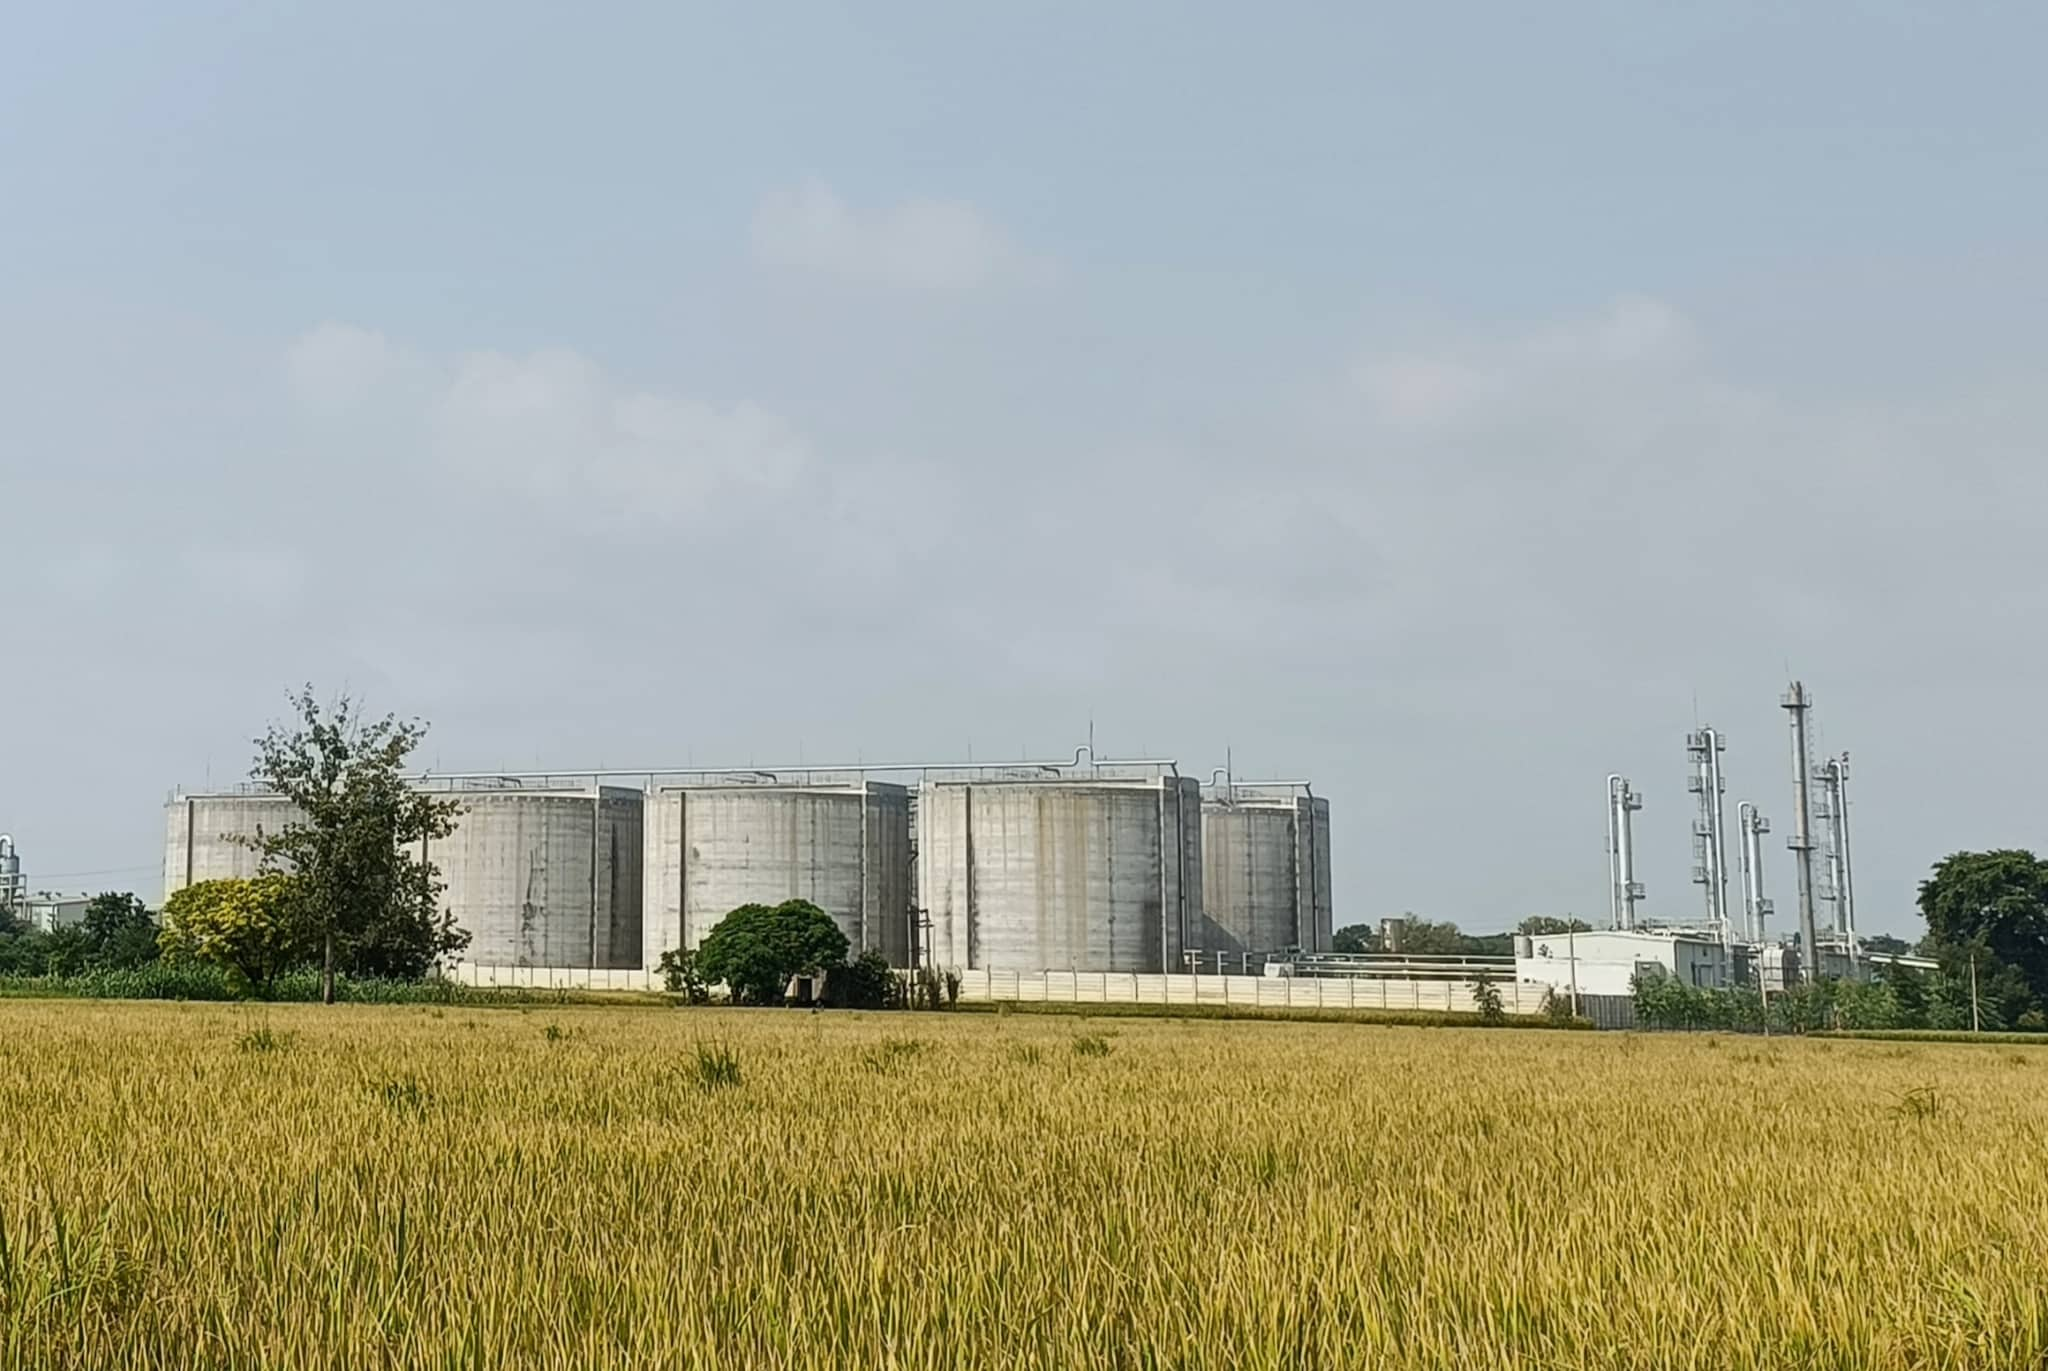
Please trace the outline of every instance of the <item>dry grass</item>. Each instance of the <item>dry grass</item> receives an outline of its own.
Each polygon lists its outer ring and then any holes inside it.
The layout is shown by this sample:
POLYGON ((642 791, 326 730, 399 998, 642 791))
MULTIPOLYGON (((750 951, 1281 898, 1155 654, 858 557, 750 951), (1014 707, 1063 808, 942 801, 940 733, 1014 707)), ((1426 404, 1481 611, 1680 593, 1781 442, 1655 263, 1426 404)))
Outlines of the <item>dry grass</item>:
POLYGON ((1246 1023, 697 1011, 163 1006, 2 1003, 0 1020, 0 1365, 13 1366, 1372 1367, 2039 1367, 2048 1356, 2048 1055, 1931 1044, 1799 1043, 1246 1023))

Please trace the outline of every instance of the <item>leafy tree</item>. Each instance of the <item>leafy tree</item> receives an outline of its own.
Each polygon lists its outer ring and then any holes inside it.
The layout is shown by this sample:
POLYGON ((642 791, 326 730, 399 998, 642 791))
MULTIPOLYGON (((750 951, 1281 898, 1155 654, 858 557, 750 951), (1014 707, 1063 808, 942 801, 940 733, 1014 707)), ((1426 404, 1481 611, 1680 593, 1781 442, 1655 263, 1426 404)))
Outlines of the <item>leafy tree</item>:
POLYGON ((709 1001, 709 986, 699 964, 699 953, 690 949, 675 949, 663 953, 657 965, 669 993, 682 994, 691 1005, 703 1004, 709 1001))
POLYGON ((1412 915, 1404 915, 1393 951, 1406 956, 1461 955, 1466 953, 1466 939, 1454 922, 1423 919, 1412 915))
POLYGON ((1932 876, 1920 886, 1918 903, 1929 929, 1930 951, 1953 976, 1959 963, 1974 957, 1978 967, 1980 1001, 1987 978, 1997 983, 2002 1003, 2017 983, 2033 1003, 2012 1005, 2012 1018, 2048 1000, 2048 865, 2026 850, 2007 849, 1951 855, 1935 865, 1932 876))
POLYGON ((304 964, 317 946, 320 929, 306 918, 296 879, 273 871, 250 879, 228 879, 200 882, 180 890, 166 902, 160 943, 166 961, 197 962, 223 967, 245 989, 263 995, 280 974, 304 964))
POLYGON ((1377 930, 1366 924, 1354 924, 1335 930, 1332 936, 1332 951, 1341 954, 1365 954, 1380 951, 1380 939, 1377 930))
POLYGON ((838 1007, 868 1009, 901 1008, 906 998, 901 979, 882 954, 871 950, 850 962, 842 969, 831 973, 828 984, 832 1003, 838 1007))
POLYGON ((791 976, 838 968, 845 962, 848 940, 829 915, 809 901, 791 900, 776 906, 745 904, 725 916, 704 939, 697 953, 697 968, 707 981, 726 983, 736 1004, 778 1003, 791 976))
POLYGON ((1879 965, 1876 972, 1878 979, 1889 989, 1897 1015, 1896 1028, 1924 1028, 1929 1026, 1930 993, 1929 977, 1915 968, 1894 963, 1879 965))
POLYGON ((1861 946, 1868 952, 1889 955, 1910 955, 1914 947, 1905 940, 1892 935, 1881 934, 1860 937, 1861 946))
POLYGON ((90 961, 96 968, 131 969, 154 961, 159 955, 157 926, 141 900, 131 893, 106 892, 89 900, 80 928, 91 944, 90 961))
POLYGON ((291 728, 272 726, 259 740, 251 778, 290 800, 303 817, 247 841, 262 857, 265 870, 292 873, 297 906, 315 936, 323 972, 323 1001, 333 1003, 336 967, 364 976, 417 979, 467 944, 470 936, 438 909, 441 886, 435 866, 416 855, 426 841, 448 836, 462 808, 453 800, 423 793, 405 780, 406 761, 426 735, 424 724, 394 718, 367 719, 346 695, 324 709, 308 686, 292 699, 298 722, 291 728))
POLYGON ((1526 936, 1550 936, 1592 931, 1591 925, 1575 916, 1555 916, 1533 915, 1522 920, 1515 931, 1526 936))
POLYGON ((1475 1009, 1482 1024, 1488 1026, 1501 1026, 1507 1022, 1501 991, 1490 974, 1482 971, 1471 980, 1471 988, 1475 1009))

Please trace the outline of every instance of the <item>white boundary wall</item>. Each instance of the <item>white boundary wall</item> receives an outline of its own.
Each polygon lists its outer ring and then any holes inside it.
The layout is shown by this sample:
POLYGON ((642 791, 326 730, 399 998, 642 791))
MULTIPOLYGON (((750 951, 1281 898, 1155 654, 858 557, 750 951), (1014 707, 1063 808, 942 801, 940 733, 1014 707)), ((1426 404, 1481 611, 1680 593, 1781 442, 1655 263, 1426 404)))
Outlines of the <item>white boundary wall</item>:
MULTIPOLYGON (((960 972, 962 1000, 1117 1004, 1226 1005, 1282 1009, 1339 1009, 1474 1012, 1472 986, 1462 981, 1349 977, 1299 978, 1228 975, 1160 975, 1076 972, 1023 973, 982 970, 960 972)), ((1504 980, 1496 982, 1506 1013, 1538 1013, 1546 987, 1504 980)))
MULTIPOLYGON (((1316 978, 1069 972, 1028 973, 968 969, 960 973, 962 1000, 1089 1004, 1234 1005, 1258 1008, 1474 1012, 1470 984, 1446 979, 1316 978)), ((661 991, 661 975, 650 971, 531 967, 489 967, 463 963, 447 973, 458 984, 482 988, 559 989, 613 991, 661 991)), ((1539 1013, 1547 986, 1503 979, 1497 983, 1506 1013, 1539 1013)))

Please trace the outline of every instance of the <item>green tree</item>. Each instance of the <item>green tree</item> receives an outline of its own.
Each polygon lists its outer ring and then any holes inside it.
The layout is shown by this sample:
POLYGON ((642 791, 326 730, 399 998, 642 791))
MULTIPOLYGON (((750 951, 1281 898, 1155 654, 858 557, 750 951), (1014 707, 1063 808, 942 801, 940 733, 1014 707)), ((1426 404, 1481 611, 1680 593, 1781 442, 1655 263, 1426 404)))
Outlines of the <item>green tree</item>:
POLYGON ((1892 935, 1882 934, 1874 934, 1859 938, 1861 945, 1866 952, 1890 955, 1910 955, 1913 951, 1913 946, 1905 940, 1892 935))
POLYGON ((1466 939, 1454 922, 1428 920, 1404 913, 1394 951, 1403 956, 1462 955, 1466 954, 1466 939))
POLYGON ((2048 1001, 2048 865, 2026 850, 2007 849, 1951 855, 1935 865, 1932 875, 1920 886, 1918 904, 1929 930, 1930 951, 1950 975, 1967 974, 1967 961, 1976 960, 1981 1001, 1987 981, 1997 983, 2003 1018, 2009 1010, 2011 1018, 2048 1001), (2029 1003, 2019 1004, 2010 999, 2014 985, 2023 986, 2029 1003))
POLYGON ((1592 931, 1590 923, 1569 915, 1563 917, 1539 915, 1532 915, 1522 920, 1515 931, 1526 936, 1551 936, 1592 931))
POLYGON ((250 879, 228 879, 200 882, 174 893, 164 906, 164 925, 159 941, 166 961, 208 963, 225 969, 247 991, 263 995, 280 974, 305 964, 317 947, 320 930, 305 917, 295 878, 273 871, 250 879))
POLYGON ((714 927, 697 950, 697 968, 707 981, 725 983, 737 1004, 779 1003, 790 977, 838 968, 844 964, 849 942, 830 916, 814 904, 792 899, 774 907, 752 903, 733 910, 714 927))
POLYGON ((1481 971, 1470 982, 1475 1009, 1482 1024, 1488 1026, 1500 1026, 1507 1023, 1502 994, 1489 972, 1481 971))
POLYGON ((1365 954, 1380 951, 1380 941, 1378 933, 1370 924, 1354 924, 1335 930, 1332 936, 1332 951, 1341 954, 1365 954))
POLYGON ((870 950, 849 962, 839 971, 832 973, 828 981, 831 1003, 837 1007, 868 1009, 901 1008, 906 998, 901 979, 881 953, 870 950))
POLYGON ((1931 990, 1928 976, 1915 968, 1894 963, 1878 965, 1876 973, 1879 980, 1889 988, 1897 1016, 1897 1027, 1909 1029, 1928 1028, 1931 990))
POLYGON ((131 893, 105 892, 89 900, 80 928, 91 945, 90 960, 93 966, 114 969, 129 969, 147 964, 158 957, 158 928, 141 900, 131 893))
POLYGON ((709 987, 700 966, 698 953, 690 949, 675 949, 662 953, 657 966, 668 992, 684 995, 689 1004, 705 1004, 709 998, 709 987))
POLYGON ((425 724, 395 718, 367 719, 346 695, 324 709, 309 686, 293 697, 296 725, 271 727, 259 740, 251 778, 291 801, 302 817, 248 840, 268 870, 291 873, 301 915, 315 932, 323 973, 323 1001, 333 1003, 337 967, 358 975, 418 979, 470 940, 439 907, 440 884, 435 866, 416 855, 428 840, 447 837, 462 809, 457 801, 423 793, 406 779, 406 762, 425 736, 425 724))

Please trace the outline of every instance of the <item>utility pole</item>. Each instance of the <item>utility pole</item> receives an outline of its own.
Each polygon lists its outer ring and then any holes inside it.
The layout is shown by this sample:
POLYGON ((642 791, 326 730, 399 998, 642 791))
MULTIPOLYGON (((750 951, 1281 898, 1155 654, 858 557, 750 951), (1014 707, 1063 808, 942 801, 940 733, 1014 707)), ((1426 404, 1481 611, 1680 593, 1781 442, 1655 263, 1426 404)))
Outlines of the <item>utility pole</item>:
POLYGON ((1974 951, 1970 959, 1970 977, 1972 1024, 1972 1033, 1981 1032, 1981 1023, 1979 1010, 1977 964, 1974 951))
POLYGON ((1811 763, 1808 735, 1808 718, 1813 702, 1803 684, 1795 679, 1780 702, 1790 715, 1794 785, 1794 831, 1786 844, 1796 854, 1800 931, 1804 978, 1810 985, 1819 979, 1821 960, 1815 917, 1813 866, 1812 810, 1810 801, 1811 763))

